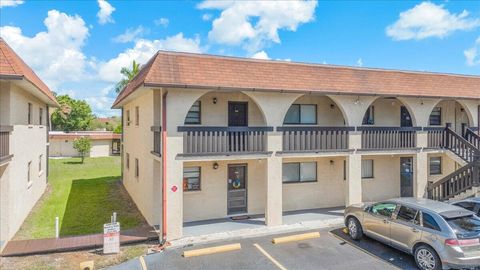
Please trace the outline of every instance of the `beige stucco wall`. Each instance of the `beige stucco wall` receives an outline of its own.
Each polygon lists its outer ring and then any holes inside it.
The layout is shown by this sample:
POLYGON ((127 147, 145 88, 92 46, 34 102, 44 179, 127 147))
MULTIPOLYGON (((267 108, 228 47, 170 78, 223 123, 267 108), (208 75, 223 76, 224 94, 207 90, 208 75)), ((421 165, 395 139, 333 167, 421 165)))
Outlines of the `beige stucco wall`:
POLYGON ((227 196, 228 164, 247 164, 247 200, 248 214, 262 214, 265 210, 265 187, 266 183, 265 176, 265 172, 266 160, 240 160, 238 161, 217 161, 219 167, 215 171, 213 168, 213 162, 209 161, 201 162, 185 162, 184 167, 201 167, 201 191, 189 191, 183 193, 183 212, 184 222, 219 218, 223 218, 227 216, 227 196))
MULTIPOLYGON (((69 139, 50 139, 50 157, 74 157, 79 156, 78 151, 73 148, 73 140, 69 139)), ((92 140, 91 143, 92 147, 89 154, 89 157, 104 157, 112 155, 112 140, 92 140)))
POLYGON ((287 211, 307 209, 333 207, 345 205, 345 188, 346 182, 344 179, 344 165, 345 157, 326 157, 321 158, 286 158, 282 161, 285 163, 290 162, 317 162, 317 182, 293 183, 283 184, 283 211, 287 211))
POLYGON ((361 160, 372 159, 374 164, 374 178, 366 178, 362 179, 362 200, 367 202, 372 201, 377 201, 400 196, 400 156, 384 155, 374 155, 376 156, 363 155, 361 160))
POLYGON ((428 163, 428 165, 428 181, 435 182, 445 177, 456 170, 456 166, 457 166, 456 162, 452 159, 446 154, 438 153, 431 153, 429 154, 428 155, 428 162, 429 162, 430 158, 433 157, 441 157, 442 174, 434 175, 433 176, 430 172, 430 167, 428 163))
POLYGON ((153 123, 153 113, 154 107, 153 90, 150 90, 131 102, 124 106, 125 113, 123 126, 124 130, 124 149, 123 153, 124 157, 123 179, 123 183, 126 189, 150 225, 157 225, 161 221, 153 219, 155 216, 154 211, 160 211, 160 209, 154 209, 154 201, 161 197, 159 191, 154 189, 154 182, 161 179, 154 179, 154 174, 153 170, 155 161, 151 152, 153 149, 153 134, 150 130, 153 123), (139 126, 135 126, 135 107, 140 106, 139 126), (139 177, 135 177, 135 159, 139 158, 139 177), (129 127, 126 123, 126 111, 130 109, 131 121, 129 127), (127 168, 126 157, 127 152, 130 157, 129 168, 127 168))
POLYGON ((46 165, 47 161, 46 146, 47 139, 46 112, 46 105, 37 98, 16 86, 12 84, 7 88, 2 88, 0 92, 9 91, 9 95, 2 95, 2 97, 9 96, 9 100, 10 108, 14 108, 14 113, 10 114, 10 118, 7 122, 4 118, 1 122, 13 126, 13 130, 10 136, 10 151, 14 155, 11 161, 5 165, 0 170, 0 195, 1 199, 0 216, 0 240, 3 243, 11 238, 16 233, 34 205, 44 192, 47 183, 46 174, 46 165), (32 105, 32 124, 28 126, 27 119, 28 105, 29 101, 32 105), (39 125, 39 107, 43 108, 43 125, 39 125), (28 183, 28 163, 31 162, 30 179, 28 183), (42 167, 39 169, 39 160, 41 160, 42 167))
POLYGON ((397 99, 391 99, 379 98, 373 102, 372 106, 374 106, 374 114, 375 126, 400 126, 400 115, 402 103, 397 99))
POLYGON ((228 101, 248 102, 248 126, 264 126, 265 122, 263 116, 256 103, 246 95, 240 92, 231 92, 227 93, 223 92, 209 92, 198 99, 201 103, 201 125, 206 126, 228 126, 228 101), (217 103, 213 104, 213 98, 217 98, 217 103))

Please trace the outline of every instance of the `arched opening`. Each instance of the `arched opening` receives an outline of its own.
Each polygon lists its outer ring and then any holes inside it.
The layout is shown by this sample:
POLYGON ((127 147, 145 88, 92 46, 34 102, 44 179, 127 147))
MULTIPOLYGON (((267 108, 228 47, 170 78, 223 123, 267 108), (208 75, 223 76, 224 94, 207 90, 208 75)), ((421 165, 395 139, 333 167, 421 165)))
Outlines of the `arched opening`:
POLYGON ((195 101, 192 105, 185 118, 184 125, 220 126, 224 127, 231 126, 266 126, 266 120, 263 112, 253 99, 241 92, 225 92, 213 91, 205 94, 195 101))
POLYGON ((410 109, 401 101, 395 97, 379 97, 368 107, 365 113, 363 118, 362 125, 367 126, 382 126, 405 127, 411 127, 416 126, 416 122, 410 109))
POLYGON ((330 97, 317 95, 304 95, 295 100, 285 115, 283 125, 307 125, 328 127, 345 126, 346 122, 343 113, 338 106, 330 97))
POLYGON ((443 127, 449 124, 456 133, 464 135, 467 128, 470 126, 471 120, 466 109, 456 100, 441 100, 433 109, 429 117, 429 126, 433 126, 443 127))

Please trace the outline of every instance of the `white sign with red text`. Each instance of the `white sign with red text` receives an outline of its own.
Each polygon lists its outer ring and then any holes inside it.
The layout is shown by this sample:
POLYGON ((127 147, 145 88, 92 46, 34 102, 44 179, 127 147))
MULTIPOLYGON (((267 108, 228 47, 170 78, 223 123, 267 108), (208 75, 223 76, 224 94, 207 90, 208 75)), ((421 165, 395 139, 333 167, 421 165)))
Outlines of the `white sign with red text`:
POLYGON ((103 245, 103 254, 119 253, 120 249, 120 224, 117 222, 113 222, 115 223, 110 223, 104 224, 103 245))

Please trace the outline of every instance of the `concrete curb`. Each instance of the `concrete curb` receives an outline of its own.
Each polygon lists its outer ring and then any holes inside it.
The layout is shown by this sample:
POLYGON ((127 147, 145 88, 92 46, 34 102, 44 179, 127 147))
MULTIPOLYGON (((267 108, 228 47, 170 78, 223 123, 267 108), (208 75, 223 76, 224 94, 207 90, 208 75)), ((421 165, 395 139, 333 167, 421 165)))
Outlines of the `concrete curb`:
POLYGON ((312 230, 336 226, 344 226, 344 220, 342 216, 338 218, 335 218, 326 220, 308 221, 292 224, 258 228, 237 230, 225 232, 202 235, 196 236, 186 237, 171 241, 171 246, 168 248, 181 248, 187 246, 210 243, 218 241, 232 240, 256 237, 275 234, 312 230))

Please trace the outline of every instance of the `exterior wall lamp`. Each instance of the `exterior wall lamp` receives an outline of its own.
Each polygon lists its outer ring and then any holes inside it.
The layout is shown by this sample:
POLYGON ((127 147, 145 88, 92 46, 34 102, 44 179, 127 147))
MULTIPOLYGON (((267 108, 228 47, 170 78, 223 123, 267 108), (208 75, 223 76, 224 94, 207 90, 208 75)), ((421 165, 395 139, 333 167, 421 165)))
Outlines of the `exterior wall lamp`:
POLYGON ((216 162, 214 162, 213 167, 214 170, 217 170, 219 166, 220 165, 216 162))
POLYGON ((217 98, 215 96, 213 99, 213 104, 217 104, 217 98))

